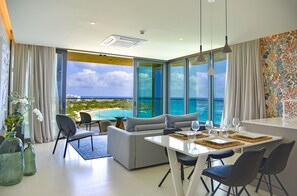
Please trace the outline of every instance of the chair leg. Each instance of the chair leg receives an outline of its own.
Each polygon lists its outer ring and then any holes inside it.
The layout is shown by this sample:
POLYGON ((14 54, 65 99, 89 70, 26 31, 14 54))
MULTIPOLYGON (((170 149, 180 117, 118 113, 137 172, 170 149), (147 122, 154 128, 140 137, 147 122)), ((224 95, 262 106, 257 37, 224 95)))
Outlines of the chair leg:
POLYGON ((94 150, 93 145, 93 138, 91 134, 91 142, 92 152, 94 150))
POLYGON ((219 159, 223 166, 224 165, 225 165, 222 159, 219 159))
POLYGON ((78 140, 78 149, 80 146, 80 140, 78 140))
POLYGON ((275 173, 274 175, 275 177, 283 190, 285 192, 286 196, 290 196, 289 195, 288 193, 279 179, 275 173))
POLYGON ((258 182, 257 185, 255 192, 258 192, 261 182, 263 175, 264 174, 261 174, 258 182))
POLYGON ((61 131, 62 130, 60 130, 57 137, 54 148, 52 154, 54 154, 56 149, 57 144, 60 137, 61 131))
POLYGON ((272 176, 268 175, 269 184, 270 194, 272 196, 273 194, 272 185, 271 181, 271 177, 272 176))
POLYGON ((70 132, 69 133, 67 137, 65 146, 63 158, 65 158, 66 154, 66 150, 67 150, 68 143, 70 132))
POLYGON ((183 183, 184 177, 184 168, 182 162, 181 164, 181 170, 180 168, 181 172, 181 179, 183 183))
POLYGON ((269 185, 264 174, 263 174, 265 185, 266 183, 267 188, 269 191, 270 195, 272 195, 271 192, 269 185))
POLYGON ((195 169, 195 167, 194 167, 189 175, 187 179, 190 179, 195 169))
MULTIPOLYGON (((207 159, 208 165, 207 163, 209 169, 211 166, 211 159, 209 156, 207 159)), ((211 179, 211 189, 213 193, 214 191, 214 186, 213 179, 211 179)))
POLYGON ((220 182, 219 184, 216 188, 212 193, 211 196, 213 196, 219 188, 221 184, 220 182))
POLYGON ((205 182, 201 176, 200 178, 204 186, 208 193, 209 193, 209 190, 205 182))
POLYGON ((101 130, 101 128, 100 121, 98 121, 99 133, 103 132, 101 130))
POLYGON ((245 186, 244 189, 248 196, 250 196, 249 192, 247 190, 245 186))
POLYGON ((230 195, 231 187, 230 185, 228 189, 227 196, 229 196, 230 195))
POLYGON ((162 179, 158 186, 159 187, 161 187, 163 183, 167 177, 168 175, 171 171, 171 170, 170 168, 162 179))

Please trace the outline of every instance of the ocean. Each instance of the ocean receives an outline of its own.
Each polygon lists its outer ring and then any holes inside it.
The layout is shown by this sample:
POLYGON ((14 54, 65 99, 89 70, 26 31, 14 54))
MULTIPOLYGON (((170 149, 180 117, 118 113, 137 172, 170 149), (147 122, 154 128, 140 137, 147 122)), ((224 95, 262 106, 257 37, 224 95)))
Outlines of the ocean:
MULTIPOLYGON (((159 98, 154 100, 147 98, 143 98, 139 100, 140 105, 139 103, 138 117, 150 117, 159 115, 163 113, 162 110, 163 107, 162 102, 159 98), (147 108, 155 108, 153 110, 147 108)), ((205 122, 208 118, 208 100, 201 98, 195 99, 197 98, 191 98, 189 102, 189 113, 198 112, 198 121, 205 122)), ((101 110, 93 114, 95 119, 112 119, 116 116, 132 117, 133 113, 132 109, 122 109, 114 108, 116 109, 105 110, 101 110)), ((182 115, 184 110, 183 104, 184 100, 180 98, 174 98, 170 100, 170 114, 177 115, 182 115)), ((224 99, 220 98, 214 100, 214 124, 220 124, 224 105, 224 99)))

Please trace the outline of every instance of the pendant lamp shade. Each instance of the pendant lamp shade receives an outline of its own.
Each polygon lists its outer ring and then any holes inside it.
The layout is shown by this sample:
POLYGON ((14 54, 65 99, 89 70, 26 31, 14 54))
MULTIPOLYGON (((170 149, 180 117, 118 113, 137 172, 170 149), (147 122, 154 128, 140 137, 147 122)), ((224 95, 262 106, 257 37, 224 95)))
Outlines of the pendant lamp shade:
POLYGON ((227 0, 225 0, 225 13, 226 27, 225 43, 225 45, 223 49, 223 53, 231 53, 232 51, 229 45, 228 44, 227 28, 227 0))
POLYGON ((206 61, 203 54, 202 53, 202 0, 200 0, 200 53, 196 60, 198 62, 204 62, 206 61))

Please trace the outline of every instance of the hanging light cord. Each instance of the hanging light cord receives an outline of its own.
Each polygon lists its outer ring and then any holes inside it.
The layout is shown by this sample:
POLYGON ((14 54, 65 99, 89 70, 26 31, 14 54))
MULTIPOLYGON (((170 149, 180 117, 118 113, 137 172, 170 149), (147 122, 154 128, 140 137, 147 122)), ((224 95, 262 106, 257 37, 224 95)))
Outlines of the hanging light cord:
POLYGON ((211 3, 211 18, 210 16, 211 22, 210 21, 211 29, 211 67, 213 67, 213 56, 212 52, 213 46, 213 39, 212 41, 213 37, 213 23, 212 25, 213 21, 212 18, 213 20, 213 12, 212 14, 213 10, 213 5, 212 4, 214 3, 211 3))
POLYGON ((202 0, 200 0, 200 45, 202 45, 202 0))
POLYGON ((226 28, 226 37, 227 35, 227 0, 225 0, 225 14, 226 28))

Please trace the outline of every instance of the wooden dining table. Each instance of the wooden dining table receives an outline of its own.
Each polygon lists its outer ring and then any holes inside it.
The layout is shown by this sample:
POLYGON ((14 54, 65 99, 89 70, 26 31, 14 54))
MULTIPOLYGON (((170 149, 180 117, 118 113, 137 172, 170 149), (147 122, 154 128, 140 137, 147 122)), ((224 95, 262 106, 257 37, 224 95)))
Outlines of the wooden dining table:
POLYGON ((223 151, 233 149, 231 150, 241 149, 242 153, 244 148, 259 145, 259 148, 267 143, 275 142, 281 140, 283 137, 268 135, 264 135, 269 137, 269 139, 257 142, 252 142, 240 141, 241 144, 237 146, 228 147, 220 149, 205 146, 205 145, 198 144, 201 139, 206 141, 216 139, 223 141, 238 142, 239 140, 232 139, 219 136, 215 136, 215 138, 211 138, 191 139, 187 140, 175 137, 168 135, 161 135, 157 136, 145 137, 145 140, 167 148, 169 163, 172 175, 174 187, 175 195, 178 196, 192 196, 197 195, 196 193, 197 185, 200 181, 200 177, 205 166, 206 161, 209 154, 217 153, 223 151), (179 163, 177 159, 176 152, 182 153, 192 157, 199 157, 197 162, 187 190, 184 191, 182 183, 180 176, 179 167, 179 163))

